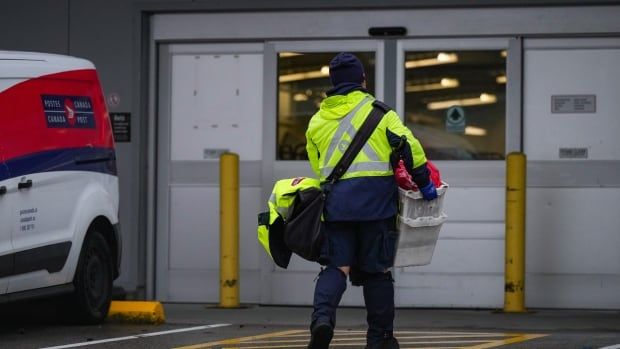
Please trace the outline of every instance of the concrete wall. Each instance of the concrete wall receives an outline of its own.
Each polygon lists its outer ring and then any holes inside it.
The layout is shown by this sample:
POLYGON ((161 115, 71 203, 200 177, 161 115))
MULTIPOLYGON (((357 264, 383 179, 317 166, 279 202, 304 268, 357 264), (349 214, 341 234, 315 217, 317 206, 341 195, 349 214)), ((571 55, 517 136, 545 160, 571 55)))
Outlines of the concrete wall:
POLYGON ((50 53, 67 54, 69 50, 69 19, 69 0, 30 0, 16 1, 0 1, 0 34, 0 49, 7 50, 39 51, 50 53))

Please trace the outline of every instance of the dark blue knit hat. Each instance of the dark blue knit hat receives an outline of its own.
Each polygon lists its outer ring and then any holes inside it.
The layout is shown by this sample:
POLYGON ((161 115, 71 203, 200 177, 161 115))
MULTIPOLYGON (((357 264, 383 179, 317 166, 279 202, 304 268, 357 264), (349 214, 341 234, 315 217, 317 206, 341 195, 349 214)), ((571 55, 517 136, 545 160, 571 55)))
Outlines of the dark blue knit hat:
POLYGON ((350 53, 341 52, 330 61, 329 68, 330 79, 334 87, 342 83, 352 83, 361 84, 365 79, 365 75, 363 66, 360 60, 354 55, 350 53))

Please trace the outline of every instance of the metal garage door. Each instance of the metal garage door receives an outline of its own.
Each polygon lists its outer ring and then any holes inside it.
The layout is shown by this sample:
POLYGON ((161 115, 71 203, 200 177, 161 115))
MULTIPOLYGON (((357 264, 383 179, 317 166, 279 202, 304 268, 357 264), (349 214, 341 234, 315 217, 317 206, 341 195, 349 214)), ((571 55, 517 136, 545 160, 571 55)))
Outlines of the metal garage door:
MULTIPOLYGON (((242 284, 257 285, 259 276, 255 231, 255 218, 258 211, 261 191, 263 59, 262 45, 220 45, 180 44, 176 45, 164 45, 160 48, 159 103, 157 140, 158 154, 158 186, 156 238, 156 291, 158 299, 169 301, 214 302, 219 299, 219 156, 223 151, 232 151, 240 155, 240 235, 240 266, 242 284)), ((259 290, 254 287, 241 287, 241 299, 245 302, 258 302, 259 290)))

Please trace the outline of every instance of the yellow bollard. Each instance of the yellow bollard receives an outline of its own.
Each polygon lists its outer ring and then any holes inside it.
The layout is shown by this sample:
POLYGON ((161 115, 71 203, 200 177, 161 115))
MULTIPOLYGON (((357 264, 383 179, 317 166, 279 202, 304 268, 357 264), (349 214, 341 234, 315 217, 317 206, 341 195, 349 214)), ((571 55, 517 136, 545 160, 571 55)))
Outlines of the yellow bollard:
POLYGON ((506 205, 505 264, 505 287, 504 312, 509 312, 513 313, 526 312, 524 305, 525 273, 525 240, 526 174, 526 158, 525 154, 516 152, 508 154, 506 162, 506 205))
POLYGON ((231 153, 223 153, 220 158, 220 302, 219 306, 223 308, 234 308, 239 307, 239 158, 237 154, 231 153))

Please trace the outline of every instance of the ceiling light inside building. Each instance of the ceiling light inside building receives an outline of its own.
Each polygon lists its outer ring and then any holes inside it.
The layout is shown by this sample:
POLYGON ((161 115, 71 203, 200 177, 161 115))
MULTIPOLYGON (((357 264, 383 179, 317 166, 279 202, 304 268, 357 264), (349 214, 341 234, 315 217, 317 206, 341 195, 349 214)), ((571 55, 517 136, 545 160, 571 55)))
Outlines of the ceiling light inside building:
POLYGON ((448 78, 443 78, 438 82, 434 83, 416 84, 407 85, 405 90, 408 92, 415 92, 433 90, 453 88, 457 88, 460 84, 458 79, 448 78))
POLYGON ((301 53, 289 52, 280 52, 279 55, 282 58, 286 58, 298 56, 302 55, 301 53))
POLYGON ((409 60, 405 62, 405 68, 408 69, 429 66, 444 64, 454 63, 458 62, 458 55, 454 53, 450 53, 440 52, 437 56, 433 58, 414 60, 409 60))
POLYGON ((496 82, 499 84, 506 84, 507 80, 507 79, 506 75, 500 75, 496 77, 496 82))
POLYGON ((297 93, 293 95, 293 100, 297 102, 301 102, 306 101, 308 100, 308 96, 304 93, 297 93))
POLYGON ((465 135, 474 136, 486 136, 487 134, 487 130, 483 128, 471 126, 467 126, 466 128, 465 126, 465 135))
POLYGON ((469 98, 448 100, 428 103, 427 108, 428 110, 432 110, 447 109, 453 106, 472 106, 479 105, 492 104, 496 102, 497 98, 494 94, 482 93, 479 97, 475 98, 469 98))
POLYGON ((329 66, 323 66, 320 70, 295 73, 280 75, 279 80, 280 83, 312 79, 323 78, 329 76, 329 66))
POLYGON ((479 98, 481 102, 486 103, 495 103, 496 101, 496 97, 493 95, 486 93, 482 93, 479 98))
POLYGON ((438 61, 443 63, 446 62, 454 62, 458 60, 456 54, 450 54, 442 52, 437 55, 437 59, 438 61))

